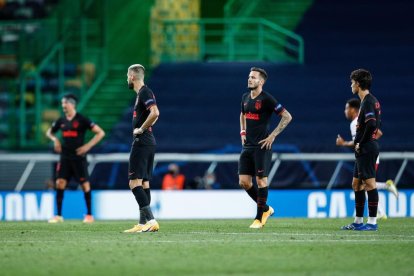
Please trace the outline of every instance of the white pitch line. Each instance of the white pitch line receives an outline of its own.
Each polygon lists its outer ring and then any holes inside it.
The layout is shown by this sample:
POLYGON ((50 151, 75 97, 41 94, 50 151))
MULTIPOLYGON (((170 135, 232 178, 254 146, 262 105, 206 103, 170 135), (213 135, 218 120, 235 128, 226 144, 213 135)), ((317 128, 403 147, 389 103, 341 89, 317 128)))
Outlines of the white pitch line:
POLYGON ((263 234, 267 235, 286 236, 319 236, 338 237, 342 237, 348 233, 350 234, 346 237, 361 237, 365 238, 370 237, 394 237, 413 238, 414 240, 414 235, 405 235, 383 234, 371 233, 368 235, 360 234, 356 231, 346 231, 340 232, 343 234, 325 233, 297 233, 263 232, 239 232, 241 233, 233 232, 205 232, 201 231, 197 232, 193 232, 171 233, 168 234, 201 234, 224 235, 247 235, 245 236, 263 234))
MULTIPOLYGON (((228 241, 216 239, 214 240, 146 240, 126 241, 130 244, 131 242, 140 243, 181 243, 179 244, 188 243, 220 243, 224 244, 245 243, 269 242, 280 243, 339 243, 337 242, 344 243, 400 243, 405 242, 410 243, 414 242, 413 240, 382 240, 378 239, 364 240, 308 240, 285 240, 275 239, 271 240, 267 239, 238 240, 228 241)), ((13 241, 7 240, 9 241, 1 241, 7 243, 57 243, 63 244, 72 243, 78 243, 78 241, 66 241, 62 242, 61 240, 46 240, 42 241, 36 240, 37 241, 31 240, 13 241)), ((87 243, 111 243, 116 240, 88 240, 87 243)))

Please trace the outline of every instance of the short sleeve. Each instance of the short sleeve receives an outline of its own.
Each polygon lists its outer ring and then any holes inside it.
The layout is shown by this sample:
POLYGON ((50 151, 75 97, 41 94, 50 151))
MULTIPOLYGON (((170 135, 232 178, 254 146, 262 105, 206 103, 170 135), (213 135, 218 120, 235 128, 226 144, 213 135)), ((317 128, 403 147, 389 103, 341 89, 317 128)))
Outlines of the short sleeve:
POLYGON ((241 105, 241 113, 243 114, 247 113, 245 112, 244 103, 245 95, 242 96, 241 105))
POLYGON ((83 117, 83 123, 86 129, 91 129, 96 125, 93 121, 86 117, 83 117))
POLYGON ((51 131, 52 133, 56 133, 60 128, 61 124, 61 118, 59 118, 59 119, 52 123, 51 131))
POLYGON ((149 109, 151 106, 156 105, 156 100, 154 95, 152 91, 148 89, 144 89, 144 90, 140 92, 140 98, 146 109, 149 109))
POLYGON ((284 108, 274 97, 270 96, 269 99, 269 103, 271 110, 275 112, 277 115, 281 115, 281 113, 285 110, 284 108))
POLYGON ((369 121, 370 120, 376 120, 375 111, 375 103, 367 102, 367 103, 364 107, 363 113, 364 111, 365 122, 369 121))

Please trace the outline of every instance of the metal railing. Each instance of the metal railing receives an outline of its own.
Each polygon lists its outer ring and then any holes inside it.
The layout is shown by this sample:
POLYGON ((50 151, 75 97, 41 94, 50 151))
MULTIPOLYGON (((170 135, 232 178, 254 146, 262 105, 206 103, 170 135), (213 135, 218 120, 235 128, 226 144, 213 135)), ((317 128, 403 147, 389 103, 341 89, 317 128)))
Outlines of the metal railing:
MULTIPOLYGON (((56 69, 56 76, 58 84, 58 88, 56 92, 54 91, 53 97, 59 99, 65 92, 65 80, 64 71, 65 63, 70 63, 81 67, 79 94, 80 102, 78 106, 78 110, 82 110, 106 78, 108 69, 107 42, 107 1, 102 1, 100 6, 102 10, 99 14, 100 19, 83 18, 69 18, 57 20, 38 20, 31 24, 37 26, 43 26, 43 31, 39 31, 47 38, 42 48, 38 51, 36 51, 39 61, 33 60, 34 65, 28 70, 22 70, 19 82, 19 92, 18 121, 19 127, 18 136, 18 147, 22 148, 42 145, 44 138, 44 131, 41 127, 42 121, 42 112, 44 108, 43 97, 46 91, 41 87, 44 81, 43 72, 46 68, 51 67, 56 69), (96 74, 91 83, 86 84, 86 74, 84 66, 86 62, 90 62, 94 64, 96 69, 96 74), (27 102, 28 88, 29 84, 34 87, 33 96, 33 106, 27 102)), ((31 25, 26 22, 15 22, 15 27, 19 30, 31 25)), ((90 7, 95 0, 91 0, 86 3, 86 7, 90 7)), ((35 38, 42 38, 42 35, 36 35, 35 38)), ((42 28, 38 27, 37 29, 42 30, 42 28)))
POLYGON ((189 61, 219 60, 224 61, 247 61, 251 60, 276 61, 284 61, 304 63, 304 42, 302 37, 268 20, 261 18, 225 18, 213 19, 193 19, 165 20, 157 21, 158 27, 153 30, 157 30, 158 41, 161 41, 161 46, 159 51, 154 54, 160 55, 159 60, 166 62, 189 61))
MULTIPOLYGON (((268 178, 268 183, 271 183, 282 162, 291 161, 296 161, 300 162, 305 161, 334 162, 338 162, 336 169, 333 172, 326 189, 331 189, 338 175, 338 173, 344 161, 351 161, 355 160, 354 154, 350 153, 280 153, 282 154, 274 153, 272 156, 272 166, 268 178)), ((240 154, 194 154, 172 153, 159 153, 155 155, 154 169, 158 162, 201 162, 210 163, 207 172, 213 172, 218 163, 231 163, 238 162, 240 154)), ((59 160, 59 156, 55 154, 2 154, 0 157, 0 162, 9 162, 15 166, 15 162, 26 164, 15 186, 15 191, 21 191, 32 173, 34 168, 37 163, 46 162, 55 162, 59 160)), ((92 154, 88 155, 89 171, 92 172, 98 163, 119 162, 128 162, 129 158, 129 153, 113 153, 109 154, 92 154)), ((386 152, 381 154, 381 161, 392 160, 401 160, 403 161, 394 179, 396 185, 400 182, 402 175, 407 166, 408 162, 414 160, 414 152, 386 152)))

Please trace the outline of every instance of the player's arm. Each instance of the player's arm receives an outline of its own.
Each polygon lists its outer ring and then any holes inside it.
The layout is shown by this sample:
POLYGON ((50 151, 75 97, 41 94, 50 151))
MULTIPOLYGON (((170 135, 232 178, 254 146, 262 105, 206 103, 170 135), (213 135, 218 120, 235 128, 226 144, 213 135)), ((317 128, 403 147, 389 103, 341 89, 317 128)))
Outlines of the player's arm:
POLYGON ((245 116, 241 111, 240 116, 240 132, 242 145, 244 145, 246 141, 246 120, 245 116))
POLYGON ((54 148, 55 152, 60 153, 61 153, 62 150, 60 141, 59 140, 54 134, 52 131, 52 128, 49 128, 46 133, 46 135, 49 139, 53 141, 54 145, 54 148))
POLYGON ((83 155, 87 153, 90 149, 101 141, 105 135, 105 133, 102 128, 95 124, 92 128, 91 131, 95 133, 94 137, 87 143, 80 147, 76 149, 77 155, 83 155))
POLYGON ((150 113, 147 118, 144 122, 140 128, 135 128, 133 132, 134 135, 138 135, 143 133, 145 130, 154 125, 156 121, 157 121, 160 114, 158 107, 154 104, 149 108, 150 112, 150 113))
POLYGON ((336 141, 336 145, 338 146, 347 147, 352 147, 350 148, 354 147, 354 141, 346 141, 338 134, 336 141))
POLYGON ((281 114, 280 112, 281 119, 278 125, 277 126, 267 138, 260 141, 259 143, 262 144, 261 148, 271 149, 272 144, 277 136, 285 129, 290 122, 291 122, 292 118, 291 114, 290 114, 285 108, 281 114))

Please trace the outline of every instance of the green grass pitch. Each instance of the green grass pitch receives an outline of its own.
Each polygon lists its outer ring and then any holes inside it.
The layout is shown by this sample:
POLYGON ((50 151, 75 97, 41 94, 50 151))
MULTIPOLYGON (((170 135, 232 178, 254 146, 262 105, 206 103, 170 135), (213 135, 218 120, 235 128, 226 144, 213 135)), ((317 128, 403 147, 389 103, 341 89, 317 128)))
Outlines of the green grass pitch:
POLYGON ((132 221, 97 222, 87 226, 78 221, 66 221, 62 224, 50 225, 45 222, 0 222, 0 275, 221 275, 225 274, 242 275, 346 275, 414 275, 414 218, 392 218, 380 223, 380 231, 374 232, 340 231, 339 227, 350 222, 352 219, 270 219, 265 228, 258 230, 248 229, 251 220, 183 220, 160 221, 160 231, 156 233, 125 234, 120 232, 134 225, 132 221))

